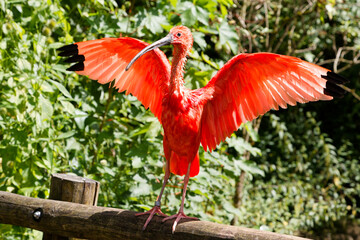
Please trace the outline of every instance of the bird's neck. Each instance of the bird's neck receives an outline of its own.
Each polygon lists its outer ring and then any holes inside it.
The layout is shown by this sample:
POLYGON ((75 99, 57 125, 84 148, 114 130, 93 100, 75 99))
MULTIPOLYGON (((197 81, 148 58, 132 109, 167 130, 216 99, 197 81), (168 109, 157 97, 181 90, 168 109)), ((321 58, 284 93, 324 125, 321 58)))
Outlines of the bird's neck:
POLYGON ((170 92, 181 92, 181 88, 184 86, 184 77, 183 79, 184 68, 186 61, 187 51, 183 49, 180 45, 174 45, 173 57, 172 62, 171 72, 170 83, 170 92))

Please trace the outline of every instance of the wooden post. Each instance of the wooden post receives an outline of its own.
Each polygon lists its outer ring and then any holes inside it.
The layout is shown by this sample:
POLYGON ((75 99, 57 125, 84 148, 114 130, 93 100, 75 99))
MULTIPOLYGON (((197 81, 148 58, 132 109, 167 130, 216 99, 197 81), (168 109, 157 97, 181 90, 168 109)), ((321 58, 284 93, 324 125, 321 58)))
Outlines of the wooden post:
MULTIPOLYGON (((73 175, 65 174, 52 174, 51 179, 50 196, 49 198, 53 200, 65 201, 70 202, 83 204, 87 205, 96 206, 97 204, 100 183, 96 181, 89 179, 73 175)), ((59 236, 51 234, 44 232, 43 240, 76 240, 75 238, 71 238, 59 236)))

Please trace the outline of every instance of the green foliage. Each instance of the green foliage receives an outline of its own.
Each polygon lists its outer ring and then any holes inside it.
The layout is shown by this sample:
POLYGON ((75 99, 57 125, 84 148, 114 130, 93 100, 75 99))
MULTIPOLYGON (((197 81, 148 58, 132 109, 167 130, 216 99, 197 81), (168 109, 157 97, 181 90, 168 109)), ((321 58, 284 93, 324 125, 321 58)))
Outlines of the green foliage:
MULTIPOLYGON (((259 199, 263 215, 257 220, 271 229, 282 229, 281 232, 288 232, 284 229, 296 229, 300 230, 311 229, 316 232, 322 227, 334 228, 335 221, 346 217, 352 219, 358 217, 360 208, 357 201, 359 190, 359 168, 355 167, 360 160, 353 158, 352 144, 344 143, 337 149, 327 134, 321 131, 321 124, 316 121, 316 114, 312 112, 304 112, 302 108, 289 109, 290 114, 285 114, 278 117, 272 114, 262 123, 264 131, 260 133, 259 148, 263 150, 263 158, 257 160, 258 166, 266 173, 264 178, 255 178, 253 183, 256 187, 252 189, 248 188, 244 209, 248 210, 251 204, 252 198, 259 199), (277 209, 276 213, 271 210, 275 207, 277 209), (278 219, 277 223, 273 221, 274 217, 278 219), (289 124, 285 125, 281 118, 289 124)), ((252 215, 260 210, 252 208, 247 214, 252 215)))
MULTIPOLYGON (((151 208, 160 189, 163 173, 162 129, 156 118, 133 97, 117 93, 110 87, 66 71, 66 67, 57 56, 56 48, 73 42, 108 37, 129 36, 152 42, 164 36, 172 26, 182 24, 191 28, 194 35, 194 47, 186 67, 186 86, 196 88, 204 86, 221 66, 234 55, 243 52, 269 51, 298 56, 340 71, 351 80, 350 88, 359 89, 359 66, 353 66, 360 48, 359 9, 350 3, 335 3, 331 1, 322 1, 312 4, 306 1, 247 1, 241 2, 228 0, 196 1, 147 1, 143 4, 126 1, 39 1, 6 1, 0 1, 0 93, 0 190, 41 198, 49 197, 49 174, 57 172, 72 172, 101 182, 99 205, 143 211, 151 208)), ((289 233, 307 232, 330 226, 341 218, 358 218, 360 207, 357 202, 360 190, 359 153, 358 145, 360 141, 359 128, 359 103, 350 94, 342 100, 292 107, 287 110, 265 115, 258 134, 249 122, 211 154, 200 149, 201 173, 190 181, 185 212, 203 219, 228 224, 238 215, 240 225, 289 233), (243 170, 247 173, 241 208, 235 209, 233 202, 236 182, 243 170), (248 132, 251 141, 242 137, 242 132, 248 132), (252 154, 248 159, 246 152, 252 154)), ((167 213, 176 213, 179 207, 182 177, 173 176, 165 191, 163 209, 167 213)), ((6 239, 39 239, 39 232, 0 224, 0 236, 6 239)), ((171 47, 163 47, 163 51, 171 58, 171 47)))

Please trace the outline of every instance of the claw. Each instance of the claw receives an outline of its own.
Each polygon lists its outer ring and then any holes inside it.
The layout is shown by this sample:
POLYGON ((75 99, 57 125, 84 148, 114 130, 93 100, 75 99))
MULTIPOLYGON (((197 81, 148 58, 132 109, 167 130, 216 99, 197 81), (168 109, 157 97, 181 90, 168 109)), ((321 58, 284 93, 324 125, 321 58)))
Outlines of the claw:
POLYGON ((142 229, 144 231, 151 220, 155 214, 156 214, 162 217, 167 217, 169 216, 163 213, 162 212, 160 208, 160 206, 156 205, 152 208, 152 209, 148 211, 143 213, 138 213, 134 215, 136 216, 140 216, 149 214, 149 216, 146 221, 142 229))
POLYGON ((186 215, 185 215, 183 211, 179 211, 177 214, 167 217, 162 220, 162 222, 164 222, 171 219, 176 218, 173 225, 172 229, 172 233, 174 234, 176 227, 179 221, 184 218, 184 219, 199 220, 198 218, 194 217, 190 217, 186 215))

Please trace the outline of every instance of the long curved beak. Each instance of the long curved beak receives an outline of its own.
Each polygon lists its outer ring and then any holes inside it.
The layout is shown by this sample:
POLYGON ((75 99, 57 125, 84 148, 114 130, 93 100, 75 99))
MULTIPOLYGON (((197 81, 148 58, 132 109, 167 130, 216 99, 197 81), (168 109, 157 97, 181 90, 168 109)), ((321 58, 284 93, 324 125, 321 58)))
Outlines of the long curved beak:
POLYGON ((126 67, 125 69, 126 71, 129 70, 133 63, 139 58, 146 53, 156 48, 158 48, 162 46, 171 44, 172 40, 172 37, 169 33, 167 36, 157 41, 146 47, 137 54, 129 63, 126 67))

